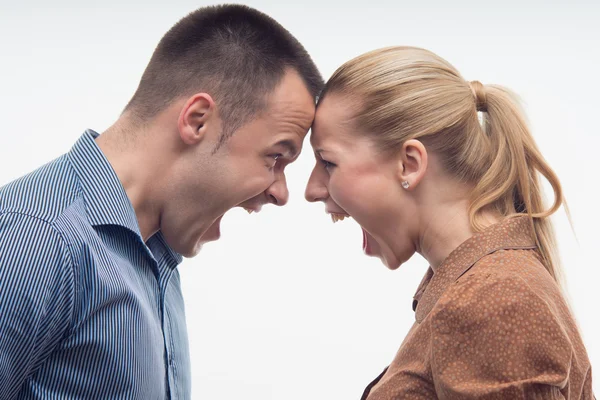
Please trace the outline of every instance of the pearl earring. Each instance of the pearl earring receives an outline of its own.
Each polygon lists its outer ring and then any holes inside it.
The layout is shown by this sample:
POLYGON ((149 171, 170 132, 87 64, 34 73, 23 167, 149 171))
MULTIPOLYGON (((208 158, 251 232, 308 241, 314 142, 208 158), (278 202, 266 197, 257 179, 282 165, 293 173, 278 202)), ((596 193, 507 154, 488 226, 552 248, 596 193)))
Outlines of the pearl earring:
POLYGON ((401 184, 404 189, 408 189, 410 186, 409 182, 407 181, 403 181, 401 184))

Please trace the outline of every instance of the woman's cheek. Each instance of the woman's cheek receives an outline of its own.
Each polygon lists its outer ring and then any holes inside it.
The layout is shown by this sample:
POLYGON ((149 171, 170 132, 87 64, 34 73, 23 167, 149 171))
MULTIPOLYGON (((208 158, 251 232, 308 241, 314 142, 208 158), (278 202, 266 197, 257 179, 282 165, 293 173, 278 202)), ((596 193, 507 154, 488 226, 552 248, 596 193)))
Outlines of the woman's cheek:
POLYGON ((352 214, 353 205, 356 199, 356 194, 352 185, 351 182, 345 182, 344 180, 336 179, 332 179, 330 182, 330 189, 329 187, 330 194, 333 200, 348 213, 352 214))

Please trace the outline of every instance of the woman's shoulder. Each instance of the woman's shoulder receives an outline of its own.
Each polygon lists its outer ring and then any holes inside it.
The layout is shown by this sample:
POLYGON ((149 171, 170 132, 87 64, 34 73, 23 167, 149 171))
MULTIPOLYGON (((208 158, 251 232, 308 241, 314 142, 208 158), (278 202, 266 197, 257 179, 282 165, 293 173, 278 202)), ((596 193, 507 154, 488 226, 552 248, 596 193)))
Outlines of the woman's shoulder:
POLYGON ((482 258, 452 284, 446 290, 432 310, 430 317, 430 341, 432 348, 432 366, 439 386, 449 393, 466 390, 476 398, 492 392, 503 398, 557 398, 562 396, 559 392, 567 383, 577 391, 587 390, 591 393, 589 377, 590 366, 588 357, 574 320, 557 284, 544 267, 535 251, 522 249, 497 251, 482 258))
POLYGON ((560 287, 541 262, 539 255, 535 250, 527 249, 511 249, 509 250, 499 250, 483 257, 479 260, 450 286, 441 297, 433 310, 434 315, 440 316, 447 313, 460 315, 464 318, 484 319, 494 315, 529 315, 532 319, 535 315, 546 314, 544 318, 554 315, 563 320, 569 312, 560 287))

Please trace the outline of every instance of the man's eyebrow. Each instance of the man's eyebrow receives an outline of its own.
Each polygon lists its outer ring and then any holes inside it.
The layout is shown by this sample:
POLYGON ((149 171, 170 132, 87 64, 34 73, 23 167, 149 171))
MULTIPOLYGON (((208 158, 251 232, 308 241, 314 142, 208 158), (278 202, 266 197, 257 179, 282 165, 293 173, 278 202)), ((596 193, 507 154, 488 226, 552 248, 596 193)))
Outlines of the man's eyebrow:
POLYGON ((287 155, 289 158, 293 158, 297 156, 298 154, 298 149, 295 143, 291 140, 283 140, 276 143, 275 146, 280 146, 285 147, 287 151, 287 155))

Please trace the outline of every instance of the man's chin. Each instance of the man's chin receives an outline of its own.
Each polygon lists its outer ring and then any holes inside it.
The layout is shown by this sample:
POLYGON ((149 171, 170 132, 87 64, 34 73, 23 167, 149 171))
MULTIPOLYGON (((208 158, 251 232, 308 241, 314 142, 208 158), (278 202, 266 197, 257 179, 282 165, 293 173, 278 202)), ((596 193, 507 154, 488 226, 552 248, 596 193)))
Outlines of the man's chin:
POLYGON ((203 235, 192 249, 186 252, 188 254, 183 254, 181 255, 187 258, 191 258, 197 255, 201 251, 203 247, 206 243, 218 241, 220 239, 220 235, 216 237, 208 237, 208 238, 203 235))
POLYGON ((192 258, 198 255, 207 241, 200 239, 192 248, 191 246, 179 252, 178 253, 182 255, 185 258, 192 258))
POLYGON ((202 248, 202 243, 199 242, 194 245, 183 245, 181 242, 179 245, 175 245, 171 246, 171 249, 185 258, 192 258, 196 256, 200 251, 202 248))

